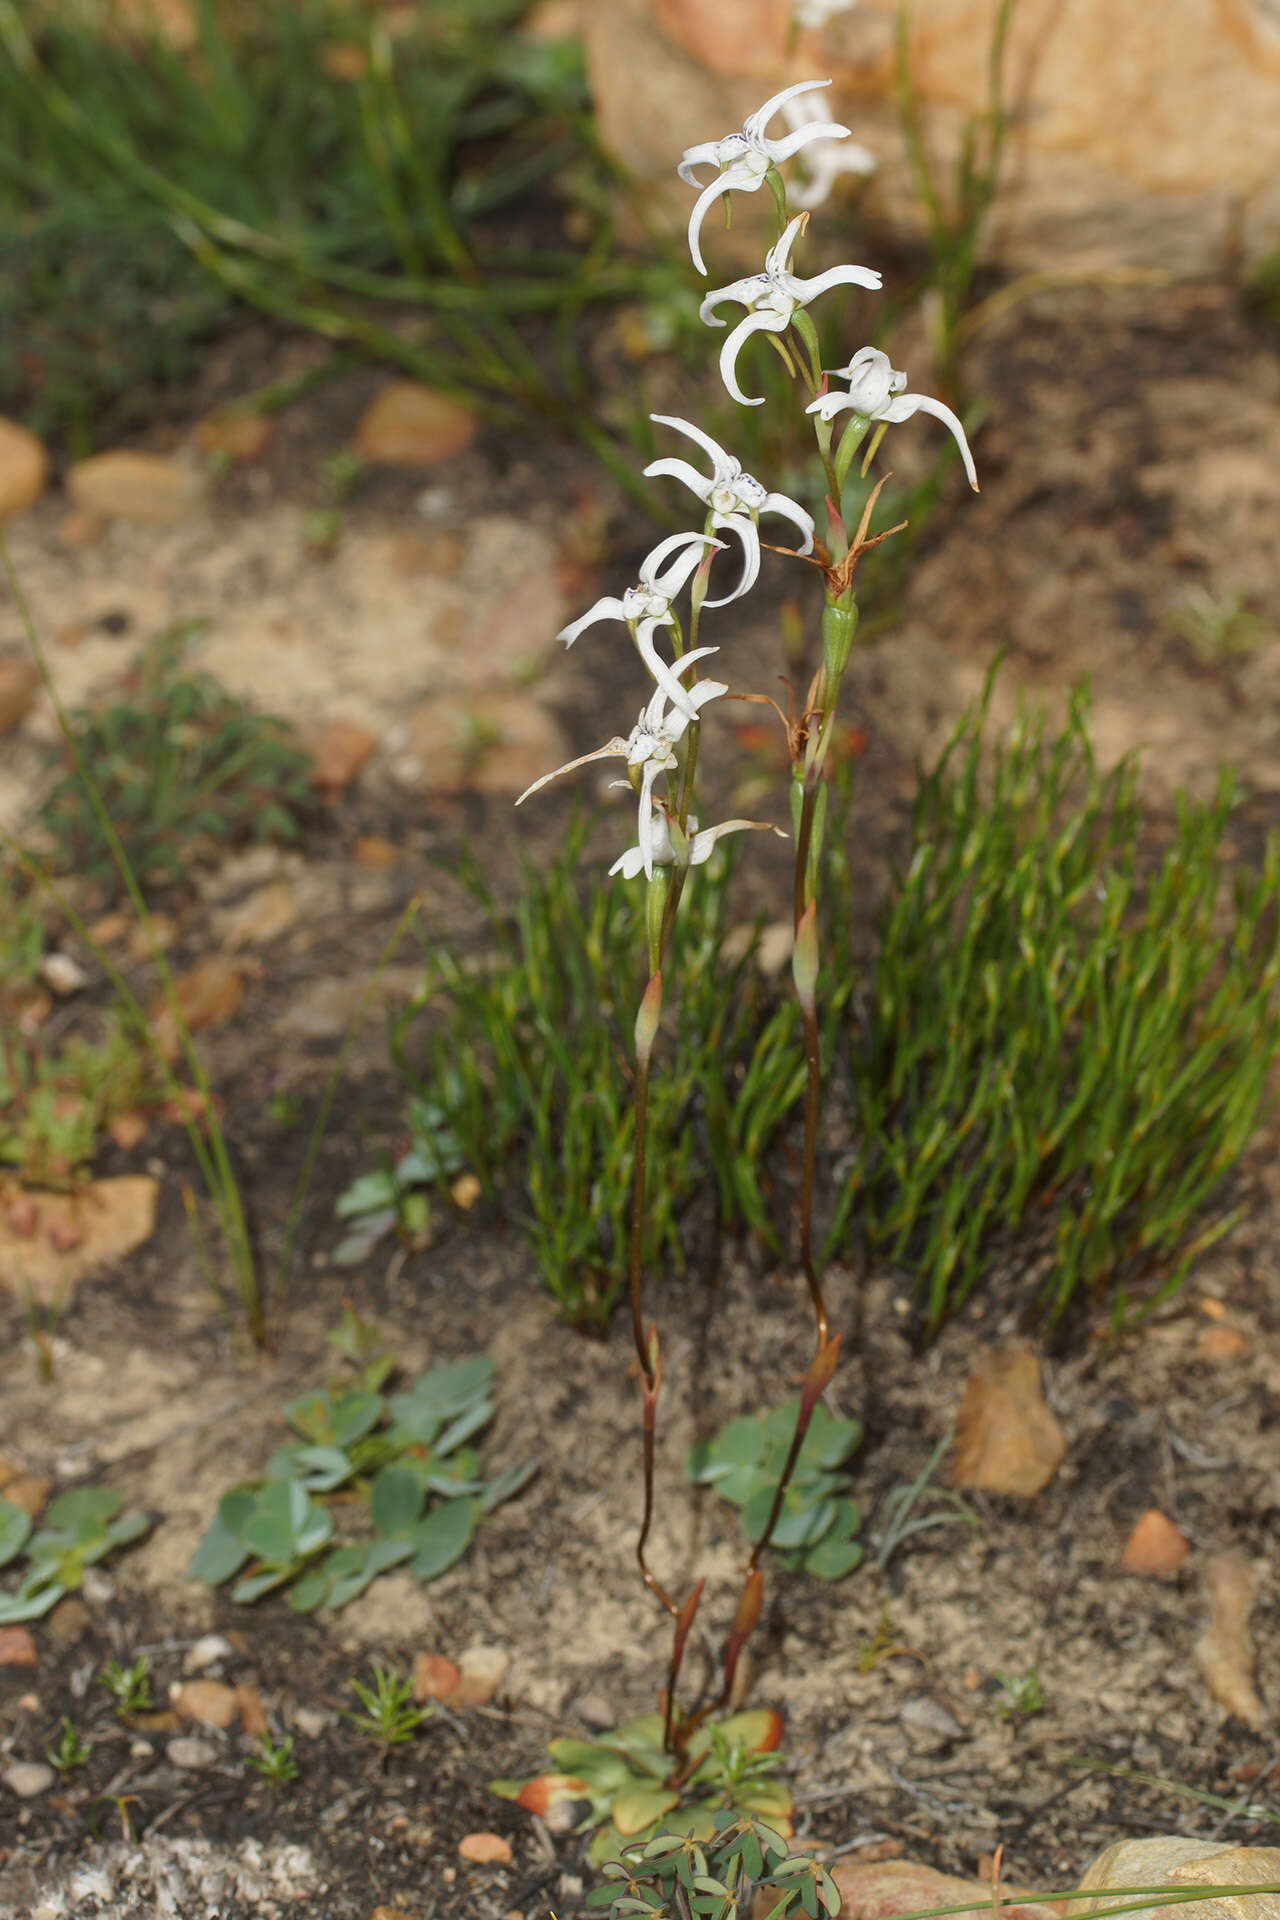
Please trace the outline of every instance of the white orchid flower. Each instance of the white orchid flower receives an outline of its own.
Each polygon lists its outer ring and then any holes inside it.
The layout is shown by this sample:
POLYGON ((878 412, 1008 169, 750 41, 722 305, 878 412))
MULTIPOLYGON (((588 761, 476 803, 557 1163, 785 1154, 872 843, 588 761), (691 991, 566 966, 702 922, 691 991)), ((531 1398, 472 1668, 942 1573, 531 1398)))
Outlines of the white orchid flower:
POLYGON ((879 291, 882 283, 879 272, 855 265, 839 265, 811 278, 798 278, 789 271, 789 255, 796 236, 808 216, 803 212, 791 220, 766 258, 763 272, 731 283, 706 295, 698 312, 705 325, 720 326, 727 324, 715 317, 715 308, 728 300, 744 305, 749 311, 728 336, 720 354, 720 370, 728 393, 742 405, 763 405, 763 398, 752 399, 742 392, 736 379, 736 362, 744 343, 757 331, 784 332, 795 311, 836 285, 848 284, 879 291))
MULTIPOLYGON (((604 619, 617 619, 627 625, 646 667, 669 701, 692 720, 698 711, 690 692, 681 685, 677 673, 658 653, 653 641, 656 628, 675 625, 672 602, 710 550, 724 550, 726 543, 702 533, 686 532, 667 537, 647 555, 639 570, 637 586, 627 589, 622 597, 602 596, 587 612, 561 630, 557 637, 570 647, 586 627, 604 619)), ((710 607, 725 605, 744 589, 740 587, 720 600, 703 602, 710 607)))
POLYGON ((767 491, 761 482, 743 471, 741 464, 696 425, 676 417, 651 415, 653 421, 677 430, 698 444, 712 461, 713 471, 710 477, 702 475, 690 463, 678 458, 662 458, 645 467, 645 477, 674 477, 690 488, 707 506, 712 528, 735 531, 744 546, 744 574, 737 593, 745 593, 755 583, 760 567, 759 515, 774 512, 794 522, 804 539, 796 551, 804 555, 812 552, 815 528, 812 516, 799 504, 783 494, 767 491))
POLYGON ((847 366, 833 371, 832 377, 847 378, 850 384, 847 392, 829 392, 816 399, 805 410, 829 421, 841 410, 849 410, 871 421, 899 424, 922 410, 945 423, 957 442, 971 488, 979 490, 974 462, 961 421, 949 407, 931 397, 904 392, 907 375, 892 368, 887 353, 867 346, 854 354, 847 366))
POLYGON ((700 229, 708 209, 719 196, 734 191, 755 192, 762 186, 770 170, 814 139, 848 137, 849 129, 834 123, 810 123, 778 139, 768 138, 764 128, 779 108, 799 94, 830 86, 830 79, 797 83, 772 96, 759 110, 747 118, 740 132, 686 149, 677 170, 681 180, 702 190, 689 218, 688 242, 693 263, 702 275, 708 273, 700 248, 700 229), (712 165, 719 171, 705 186, 695 171, 701 165, 712 165))
POLYGON ((644 842, 626 850, 609 869, 610 876, 619 874, 628 879, 634 878, 643 871, 651 877, 652 866, 673 864, 685 867, 701 864, 710 858, 716 844, 723 835, 740 830, 767 830, 786 837, 780 830, 766 823, 735 819, 698 832, 696 818, 690 817, 687 832, 682 833, 665 808, 654 804, 644 842))
MULTIPOLYGON (((817 142, 805 151, 801 169, 806 178, 789 186, 789 201, 795 208, 811 211, 825 202, 840 174, 853 173, 865 177, 875 172, 879 164, 876 156, 865 147, 853 141, 837 144, 820 134, 817 142)), ((783 105, 782 112, 788 126, 797 131, 813 125, 817 118, 811 101, 792 98, 783 105)), ((804 21, 796 11, 801 24, 822 25, 823 19, 804 21)))
MULTIPOLYGON (((537 779, 516 800, 517 805, 562 775, 607 757, 623 757, 631 768, 642 767, 641 788, 641 823, 652 813, 651 788, 658 773, 673 770, 678 763, 674 750, 690 724, 690 715, 680 708, 667 712, 668 696, 660 686, 639 714, 637 723, 626 740, 617 735, 601 747, 576 758, 537 779)), ((687 696, 696 716, 704 704, 727 693, 726 684, 704 679, 688 690, 687 696)), ((674 664, 673 673, 680 679, 699 661, 718 649, 702 646, 684 655, 674 664)))

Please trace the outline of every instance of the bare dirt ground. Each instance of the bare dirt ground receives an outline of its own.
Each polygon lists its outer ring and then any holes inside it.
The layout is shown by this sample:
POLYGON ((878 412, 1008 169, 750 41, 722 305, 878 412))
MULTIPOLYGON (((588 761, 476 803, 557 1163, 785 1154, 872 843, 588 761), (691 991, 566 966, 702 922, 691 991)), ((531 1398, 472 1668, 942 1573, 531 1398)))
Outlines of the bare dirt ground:
MULTIPOLYGON (((516 1231, 477 1213, 447 1224, 427 1252, 337 1269, 332 1198, 403 1126, 379 1019, 357 1041, 308 1205, 274 1359, 252 1357, 211 1300, 185 1224, 181 1135, 161 1132, 102 1171, 153 1171, 162 1183, 158 1232, 127 1264, 80 1285, 57 1327, 53 1384, 37 1382, 19 1308, 3 1297, 3 1454, 60 1485, 105 1481, 158 1524, 35 1631, 39 1666, 0 1671, 0 1740, 6 1760, 40 1761, 67 1715, 93 1745, 87 1766, 29 1802, 0 1789, 0 1912, 27 1915, 302 1913, 361 1920, 381 1901, 418 1919, 573 1912, 585 1881, 581 1840, 549 1835, 485 1788, 491 1777, 536 1770, 552 1733, 605 1725, 652 1706, 665 1658, 664 1625, 632 1574, 637 1412, 623 1331, 590 1343, 561 1326, 516 1231), (273 1598, 246 1610, 185 1581, 185 1566, 221 1492, 281 1441, 280 1405, 334 1371, 324 1340, 347 1300, 379 1324, 406 1371, 483 1350, 498 1364, 498 1414, 485 1459, 539 1458, 537 1480, 487 1521, 466 1558, 430 1587, 393 1574, 340 1614, 300 1620, 273 1598), (254 1685, 299 1752, 298 1781, 275 1794, 246 1770, 237 1738, 197 1730, 214 1751, 194 1770, 170 1757, 171 1732, 121 1729, 95 1676, 104 1659, 148 1653, 160 1697, 206 1633, 226 1636, 214 1676, 254 1685), (342 1717, 353 1673, 480 1643, 511 1656, 504 1686, 489 1707, 438 1719, 384 1766, 342 1717), (479 1828, 511 1841, 509 1866, 466 1866, 457 1842, 479 1828), (138 1846, 116 1846, 123 1806, 138 1846)), ((1066 1886, 1109 1840, 1140 1831, 1219 1832, 1219 1810, 1096 1771, 1103 1762, 1237 1800, 1272 1759, 1272 1740, 1223 1717, 1193 1664, 1208 1555, 1233 1545, 1254 1565, 1258 1691, 1280 1698, 1280 1276, 1274 1123, 1244 1170, 1250 1215, 1152 1324, 1115 1343, 1080 1323, 1045 1361, 1046 1395, 1068 1438, 1065 1464, 1034 1502, 988 1498, 833 1587, 773 1570, 753 1658, 753 1699, 780 1707, 801 1830, 833 1850, 890 1848, 966 1873, 1003 1841, 1006 1879, 1066 1886), (1131 1524, 1149 1506, 1173 1518, 1194 1551, 1169 1579, 1134 1579, 1118 1567, 1131 1524), (1045 1704, 1033 1717, 1002 1716, 1002 1680, 1036 1670, 1045 1704)), ((922 542, 896 625, 855 658, 851 709, 870 737, 858 774, 853 873, 870 911, 900 842, 917 760, 936 751, 1003 645, 1002 714, 1024 688, 1053 698, 1089 672, 1101 758, 1144 747, 1144 792, 1158 815, 1181 785, 1205 795, 1225 758, 1244 776, 1241 850, 1276 816, 1280 601, 1274 532, 1280 497, 1280 360, 1222 288, 1199 286, 1030 306, 979 339, 971 378, 989 398, 976 502, 954 485, 922 542), (1248 655, 1205 664, 1173 630, 1178 601, 1190 585, 1249 596, 1263 629, 1248 655)), ((164 533, 114 526, 99 546, 67 548, 52 501, 14 529, 14 556, 43 627, 82 635, 50 650, 69 697, 107 685, 129 648, 91 624, 119 608, 140 640, 176 613, 208 613, 207 664, 279 710, 321 722, 353 714, 379 738, 368 766, 298 855, 229 862, 175 919, 175 965, 219 943, 219 913, 282 879, 299 909, 291 929, 261 943, 237 1019, 208 1037, 209 1058, 263 1247, 277 1251, 306 1130, 271 1120, 268 1099, 290 1091, 310 1115, 361 985, 410 892, 426 888, 428 930, 474 939, 478 928, 446 867, 465 837, 482 844, 495 878, 554 843, 565 812, 512 816, 508 794, 436 790, 397 729, 408 703, 483 697, 449 608, 491 588, 504 553, 540 584, 516 651, 542 657, 566 608, 619 585, 642 541, 620 537, 598 587, 567 577, 556 556, 581 473, 566 455, 545 466, 483 438, 429 486, 378 476, 352 501, 337 561, 316 562, 287 531, 308 496, 299 448, 340 444, 363 396, 331 388, 258 474, 231 476, 196 523, 164 533), (371 873, 354 854, 369 833, 399 849, 393 865, 371 873), (402 569, 423 531, 456 539, 402 569), (295 623, 275 646, 267 619, 295 623)), ((654 1285, 668 1381, 655 1560, 680 1588, 706 1573, 711 1618, 727 1619, 742 1555, 733 1512, 684 1486, 680 1462, 692 1439, 793 1390, 810 1341, 798 1282, 738 1248, 717 1269, 654 1285)), ((892 1489, 915 1478, 951 1424, 976 1355, 1017 1326, 1017 1253, 923 1357, 911 1346, 908 1276, 833 1274, 832 1321, 859 1334, 831 1398, 867 1423, 856 1486, 873 1549, 892 1489)), ((592 746, 636 704, 604 629, 543 672, 530 696, 574 752, 592 746)), ((777 657, 777 585, 752 601, 730 643, 738 683, 767 685, 777 657)), ((40 712, 4 748, 11 809, 39 776, 40 712)), ((1267 1840, 1265 1823, 1236 1816, 1227 1838, 1267 1840)), ((413 984, 407 951, 388 980, 392 998, 413 984)), ((900 471, 916 456, 905 428, 894 439, 900 471)))

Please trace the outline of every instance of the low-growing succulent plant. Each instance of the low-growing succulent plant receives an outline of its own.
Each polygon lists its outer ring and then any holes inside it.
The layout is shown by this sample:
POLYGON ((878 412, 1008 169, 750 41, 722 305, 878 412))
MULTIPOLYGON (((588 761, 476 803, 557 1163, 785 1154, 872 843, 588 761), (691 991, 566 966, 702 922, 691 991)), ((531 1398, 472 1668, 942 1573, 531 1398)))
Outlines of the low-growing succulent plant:
POLYGON ((832 1877, 808 1854, 791 1851, 787 1837, 778 1827, 752 1815, 726 1810, 716 1811, 703 1841, 691 1834, 660 1833, 642 1844, 631 1843, 602 1867, 607 1884, 588 1895, 588 1907, 609 1909, 610 1920, 661 1920, 664 1915, 681 1920, 737 1920, 740 1915, 759 1915, 761 1920, 786 1920, 786 1916, 803 1914, 812 1920, 836 1915, 842 1903, 832 1877))
POLYGON ((231 1599, 246 1604, 277 1588, 288 1587, 287 1603, 298 1612, 339 1608, 362 1593, 377 1576, 405 1563, 418 1578, 428 1581, 443 1572, 463 1554, 481 1517, 520 1489, 535 1469, 531 1463, 512 1465, 488 1480, 481 1477, 477 1452, 464 1444, 492 1419, 493 1362, 483 1356, 428 1371, 403 1392, 387 1396, 367 1388, 303 1395, 282 1410, 299 1438, 278 1449, 267 1463, 266 1477, 232 1489, 224 1497, 190 1564, 189 1577, 215 1587, 239 1574, 231 1599), (366 1502, 373 1537, 336 1542, 330 1498, 341 1490, 366 1502))
POLYGON ((782 1758, 775 1752, 783 1730, 780 1716, 769 1708, 734 1714, 718 1723, 705 1723, 692 1733, 679 1757, 664 1749, 663 1715, 651 1712, 594 1739, 557 1738, 547 1748, 555 1769, 524 1780, 492 1781, 491 1790, 560 1826, 595 1832, 589 1851, 593 1863, 621 1859, 624 1849, 660 1833, 688 1834, 704 1842, 716 1832, 716 1816, 726 1811, 765 1818, 780 1832, 790 1833, 793 1802, 788 1788, 773 1776, 782 1758))
MULTIPOLYGON (((849 1496, 850 1480, 840 1469, 862 1440, 860 1423, 831 1415, 820 1402, 815 1407, 770 1540, 785 1565, 829 1579, 840 1579, 858 1565, 863 1554, 860 1510, 849 1496)), ((711 1440, 696 1444, 687 1457, 686 1472, 695 1483, 710 1485, 722 1497, 741 1509, 743 1526, 753 1543, 763 1535, 795 1430, 799 1403, 793 1399, 766 1416, 736 1418, 711 1440)))

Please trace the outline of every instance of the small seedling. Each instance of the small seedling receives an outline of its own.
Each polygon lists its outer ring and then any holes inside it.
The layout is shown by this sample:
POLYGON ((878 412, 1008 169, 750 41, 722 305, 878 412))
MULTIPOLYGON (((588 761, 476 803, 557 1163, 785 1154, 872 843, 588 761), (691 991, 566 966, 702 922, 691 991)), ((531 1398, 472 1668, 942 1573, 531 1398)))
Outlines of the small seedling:
POLYGON ((299 1769, 294 1754, 294 1736, 285 1734, 277 1744, 273 1742, 269 1733, 263 1732, 257 1745, 246 1757, 246 1763, 256 1771, 264 1781, 276 1788, 281 1788, 296 1779, 299 1769))
POLYGON ((955 1522, 963 1522, 978 1531, 979 1522, 960 1494, 951 1490, 931 1488, 933 1476, 952 1443, 954 1428, 947 1428, 913 1483, 897 1483, 884 1498, 881 1526, 876 1541, 876 1563, 883 1574, 902 1543, 913 1535, 955 1522), (913 1515, 918 1502, 927 1491, 945 1503, 946 1510, 913 1515))
POLYGON ((26 1185, 62 1188, 84 1178, 105 1131, 124 1116, 138 1116, 159 1105, 166 1096, 145 1053, 120 1019, 113 1016, 101 1041, 73 1035, 52 1052, 40 1049, 37 1036, 26 1036, 17 1022, 7 1026, 0 1006, 0 1026, 5 1028, 0 1045, 0 1163, 10 1163, 26 1185))
MULTIPOLYGON (((852 1482, 840 1469, 862 1439, 862 1428, 856 1421, 836 1418, 820 1403, 815 1408, 770 1541, 786 1565, 829 1579, 840 1579, 858 1565, 862 1557, 859 1509, 847 1494, 852 1482)), ((720 1496, 741 1508, 744 1529, 754 1543, 764 1534, 795 1431, 799 1402, 793 1399, 767 1416, 745 1416, 730 1423, 714 1440, 697 1444, 687 1457, 686 1473, 695 1483, 711 1485, 720 1496)))
POLYGON ((106 1488, 82 1487, 60 1496, 45 1510, 43 1527, 33 1534, 31 1518, 18 1506, 0 1498, 0 1568, 16 1560, 24 1551, 29 1564, 16 1591, 0 1593, 0 1626, 44 1617, 64 1595, 82 1587, 85 1569, 146 1532, 152 1523, 146 1514, 119 1515, 122 1497, 106 1488))
POLYGON ((269 1120, 275 1125, 284 1130, 289 1130, 296 1126, 301 1118, 302 1104, 300 1097, 296 1093, 281 1091, 268 1096, 264 1109, 269 1120))
POLYGON ((131 1667, 126 1668, 114 1659, 107 1662, 99 1675, 99 1681, 115 1698, 117 1715, 123 1719, 137 1713, 149 1711, 153 1705, 150 1682, 148 1657, 142 1653, 131 1667))
POLYGON ((1218 598, 1202 585, 1187 588, 1174 609, 1174 622, 1178 632, 1203 662, 1212 665, 1230 657, 1247 654, 1256 650, 1264 637, 1263 621, 1239 590, 1218 598))
POLYGON ((64 1717, 61 1722, 61 1729, 57 1745, 47 1751, 47 1759, 64 1778, 87 1762, 92 1752, 92 1745, 83 1741, 69 1718, 64 1717))
POLYGON ((382 1333, 374 1322, 365 1320, 345 1301, 341 1326, 326 1335, 326 1340, 345 1363, 355 1370, 359 1386, 363 1391, 376 1393, 382 1388, 397 1364, 394 1356, 386 1352, 382 1333))
POLYGON ((398 1678, 392 1670, 374 1663, 373 1672, 374 1686, 368 1687, 354 1677, 349 1682, 365 1709, 364 1713, 348 1712, 344 1715, 361 1731, 387 1748, 409 1742, 419 1726, 433 1716, 434 1704, 430 1702, 420 1706, 413 1701, 413 1680, 398 1678))
POLYGON ((1000 1673, 995 1675, 1002 1689, 1002 1696, 996 1705, 997 1714, 1004 1720, 1025 1720, 1042 1711, 1045 1705, 1043 1690, 1036 1668, 1031 1668, 1023 1675, 1000 1673))

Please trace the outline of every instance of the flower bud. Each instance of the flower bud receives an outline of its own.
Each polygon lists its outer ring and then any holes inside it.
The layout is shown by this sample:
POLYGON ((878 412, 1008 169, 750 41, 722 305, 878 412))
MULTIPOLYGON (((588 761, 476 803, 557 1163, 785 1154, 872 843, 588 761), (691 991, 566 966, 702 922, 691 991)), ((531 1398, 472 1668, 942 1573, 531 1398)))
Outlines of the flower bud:
POLYGON ((662 938, 672 870, 666 866, 656 866, 646 889, 646 926, 650 971, 656 975, 660 969, 662 954, 662 938))
POLYGON ((646 1066, 650 1058, 660 1022, 662 1004, 662 976, 660 971, 653 974, 646 987, 637 1017, 635 1031, 635 1045, 637 1064, 646 1066))
POLYGON ((792 970, 798 999, 803 1010, 810 1013, 814 1010, 816 1002, 816 987, 819 964, 819 947, 817 929, 817 901, 811 901, 802 916, 796 931, 792 959, 792 970))

